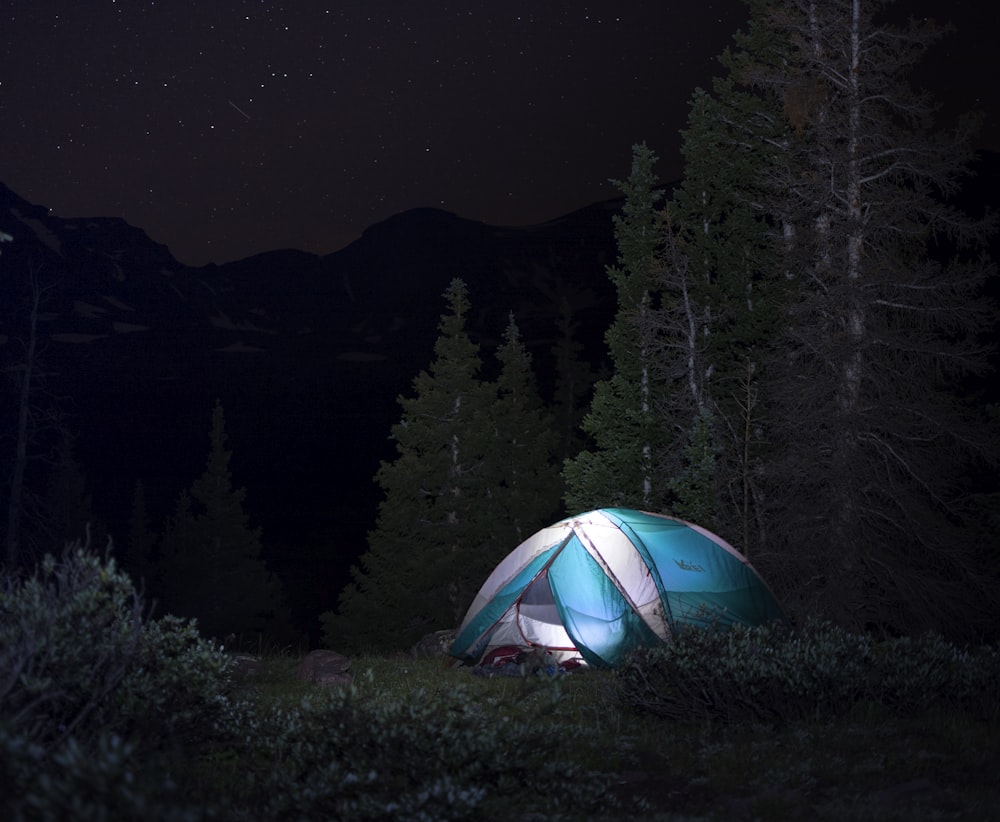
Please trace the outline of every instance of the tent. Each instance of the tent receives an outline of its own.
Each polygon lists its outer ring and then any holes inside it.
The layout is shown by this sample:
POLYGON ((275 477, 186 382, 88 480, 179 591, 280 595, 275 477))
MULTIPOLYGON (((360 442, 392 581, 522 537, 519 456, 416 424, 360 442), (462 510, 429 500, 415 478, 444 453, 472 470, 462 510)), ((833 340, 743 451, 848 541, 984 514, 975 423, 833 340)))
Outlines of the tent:
POLYGON ((675 633, 689 626, 724 627, 736 624, 756 625, 784 617, 778 602, 746 558, 719 537, 698 526, 667 516, 627 509, 606 508, 570 517, 535 533, 503 559, 482 586, 462 622, 449 653, 473 664, 492 650, 508 646, 546 650, 560 663, 576 658, 594 667, 616 667, 630 649, 667 643, 675 633))

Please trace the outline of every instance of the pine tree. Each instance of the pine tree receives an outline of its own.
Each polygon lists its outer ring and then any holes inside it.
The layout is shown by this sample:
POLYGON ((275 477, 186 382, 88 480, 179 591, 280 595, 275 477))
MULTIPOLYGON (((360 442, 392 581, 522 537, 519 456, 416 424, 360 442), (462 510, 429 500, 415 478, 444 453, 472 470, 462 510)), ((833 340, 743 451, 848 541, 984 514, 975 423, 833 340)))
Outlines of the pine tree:
POLYGON ((659 269, 662 264, 663 233, 661 215, 655 205, 661 196, 654 170, 656 156, 645 144, 634 146, 630 178, 616 184, 626 197, 622 215, 615 216, 615 232, 619 253, 618 264, 607 270, 617 289, 618 311, 606 337, 614 369, 612 377, 595 385, 594 398, 582 426, 593 442, 593 448, 565 462, 566 508, 575 511, 610 505, 617 505, 656 510, 665 508, 670 497, 669 484, 656 469, 663 456, 669 432, 657 417, 658 387, 651 374, 655 364, 652 317, 656 307, 659 269))
POLYGON ((165 610, 185 617, 196 617, 202 633, 221 639, 229 637, 256 644, 262 635, 281 640, 287 638, 288 616, 283 602, 280 583, 268 570, 261 556, 262 545, 260 528, 252 528, 244 508, 246 489, 234 489, 229 465, 232 452, 227 450, 223 407, 218 403, 213 410, 209 452, 205 472, 178 498, 174 515, 168 520, 160 547, 160 573, 165 610))
POLYGON ((767 385, 773 449, 762 466, 770 549, 781 556, 785 588, 800 595, 806 605, 852 625, 881 624, 895 629, 970 624, 977 605, 990 599, 978 571, 982 565, 964 513, 973 469, 995 463, 980 411, 960 398, 960 381, 984 367, 980 337, 985 315, 978 297, 988 268, 971 251, 985 230, 949 206, 970 156, 967 130, 946 134, 934 129, 932 101, 909 89, 906 78, 940 33, 932 25, 915 24, 898 31, 876 19, 885 3, 857 0, 751 2, 751 27, 729 65, 742 92, 759 98, 761 112, 779 112, 782 131, 765 138, 754 175, 760 206, 773 228, 780 273, 791 293, 777 352, 766 365, 778 378, 767 385), (929 252, 943 238, 960 252, 944 265, 929 252))
MULTIPOLYGON (((136 586, 149 586, 153 584, 152 576, 156 538, 152 531, 147 512, 144 485, 140 479, 135 485, 126 554, 123 564, 136 586)), ((158 596, 158 592, 146 588, 145 593, 149 596, 158 596)))
POLYGON ((107 537, 104 527, 95 521, 92 508, 92 497, 88 490, 88 484, 81 465, 73 456, 73 446, 68 434, 56 448, 49 474, 43 506, 45 512, 46 530, 53 544, 64 544, 83 537, 88 532, 92 544, 106 544, 107 537))
POLYGON ((680 474, 674 478, 672 486, 676 500, 671 511, 674 515, 703 526, 716 527, 717 505, 715 490, 717 448, 714 441, 713 418, 707 407, 703 407, 694 422, 684 454, 684 466, 680 474))
MULTIPOLYGON (((663 309, 658 316, 659 369, 656 378, 670 384, 671 404, 664 417, 688 422, 683 465, 667 466, 678 501, 675 512, 709 526, 729 536, 745 553, 755 553, 767 540, 758 475, 768 447, 767 381, 776 338, 783 319, 784 279, 776 260, 773 216, 762 207, 770 192, 769 181, 759 173, 779 150, 776 146, 784 133, 780 107, 741 87, 730 76, 714 79, 711 93, 696 89, 683 138, 684 176, 667 207, 667 256, 662 269, 663 309)), ((775 58, 782 42, 758 27, 736 37, 737 44, 775 58)), ((726 52, 720 62, 733 73, 744 52, 726 52)))
POLYGON ((491 413, 494 423, 495 442, 489 467, 496 476, 487 491, 495 527, 492 551, 476 563, 476 589, 500 560, 523 540, 558 517, 562 496, 562 478, 553 458, 557 444, 557 435, 551 414, 545 410, 536 388, 530 353, 526 349, 512 313, 497 357, 502 367, 496 386, 496 397, 491 413))
POLYGON ((559 434, 558 447, 559 462, 563 462, 579 453, 583 449, 582 426, 593 386, 600 375, 591 364, 583 358, 584 347, 577 336, 581 322, 575 317, 573 305, 567 295, 563 294, 558 297, 559 312, 556 322, 558 337, 551 350, 555 367, 555 382, 553 395, 554 423, 559 434))
POLYGON ((340 648, 405 648, 429 631, 456 626, 467 603, 464 598, 474 582, 468 571, 468 558, 489 553, 492 527, 484 487, 484 464, 493 446, 490 386, 478 380, 481 363, 478 346, 469 337, 465 325, 470 306, 466 285, 456 278, 444 294, 448 311, 441 317, 432 366, 414 379, 413 397, 399 397, 402 420, 391 429, 398 456, 392 461, 382 463, 375 478, 383 493, 374 530, 369 535, 369 547, 352 571, 352 581, 341 594, 337 612, 322 615, 326 640, 340 648))
POLYGON ((414 380, 414 397, 400 397, 402 421, 391 429, 398 453, 395 461, 382 463, 375 479, 385 493, 367 551, 352 572, 352 581, 341 594, 338 611, 321 617, 327 642, 343 648, 405 648, 429 631, 456 626, 489 573, 502 558, 534 531, 549 523, 558 510, 562 492, 554 454, 557 439, 552 422, 537 393, 531 361, 512 315, 497 354, 500 370, 496 382, 481 381, 479 347, 468 338, 466 322, 470 307, 465 283, 455 279, 444 295, 448 310, 441 318, 433 363, 414 380))

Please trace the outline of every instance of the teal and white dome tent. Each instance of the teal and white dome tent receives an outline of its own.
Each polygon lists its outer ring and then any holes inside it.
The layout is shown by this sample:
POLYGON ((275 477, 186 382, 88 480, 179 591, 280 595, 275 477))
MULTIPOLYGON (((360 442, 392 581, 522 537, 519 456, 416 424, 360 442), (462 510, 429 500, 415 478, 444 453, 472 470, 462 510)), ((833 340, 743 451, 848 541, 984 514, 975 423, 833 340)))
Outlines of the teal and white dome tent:
POLYGON ((715 627, 761 624, 784 617, 780 605, 746 558, 721 538, 700 527, 671 517, 628 509, 607 508, 572 516, 541 530, 518 546, 498 565, 477 594, 460 627, 450 654, 473 664, 494 648, 510 646, 548 650, 560 661, 578 658, 595 667, 616 667, 633 648, 663 644, 686 626, 715 627))

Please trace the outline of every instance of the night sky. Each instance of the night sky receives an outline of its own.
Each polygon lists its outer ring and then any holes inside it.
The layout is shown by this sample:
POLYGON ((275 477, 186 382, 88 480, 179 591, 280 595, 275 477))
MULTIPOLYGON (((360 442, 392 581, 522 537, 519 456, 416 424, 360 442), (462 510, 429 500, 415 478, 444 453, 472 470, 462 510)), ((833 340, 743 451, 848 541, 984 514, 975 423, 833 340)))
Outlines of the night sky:
MULTIPOLYGON (((605 0, 453 0, 289 0, 285 3, 229 0, 0 0, 0 179, 20 195, 63 216, 120 216, 166 245, 184 263, 222 262, 281 247, 326 253, 342 248, 373 223, 411 207, 433 206, 498 225, 536 224, 615 194, 607 178, 627 176, 631 144, 645 140, 661 157, 660 176, 670 180, 680 174, 679 139, 691 93, 719 73, 716 58, 747 18, 741 0, 605 0)), ((937 7, 939 19, 952 19, 960 31, 936 49, 925 77, 952 109, 995 106, 995 44, 977 45, 997 32, 995 6, 972 0, 945 4, 920 1, 898 4, 916 13, 937 7)), ((983 144, 997 149, 997 116, 991 116, 983 144)))

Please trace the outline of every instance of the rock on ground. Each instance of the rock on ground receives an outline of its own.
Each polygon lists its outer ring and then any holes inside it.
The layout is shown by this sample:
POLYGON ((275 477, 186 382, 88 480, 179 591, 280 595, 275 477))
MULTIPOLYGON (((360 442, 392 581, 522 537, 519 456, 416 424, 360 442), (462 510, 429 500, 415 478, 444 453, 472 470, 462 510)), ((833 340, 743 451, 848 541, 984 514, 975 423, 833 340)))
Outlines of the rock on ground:
POLYGON ((411 648, 410 653, 412 657, 437 656, 447 656, 450 648, 455 639, 457 631, 453 629, 436 631, 424 636, 411 648))
POLYGON ((297 668, 296 675, 300 680, 326 687, 350 684, 353 680, 353 676, 350 671, 351 665, 350 659, 343 655, 330 650, 315 650, 306 655, 297 668))

